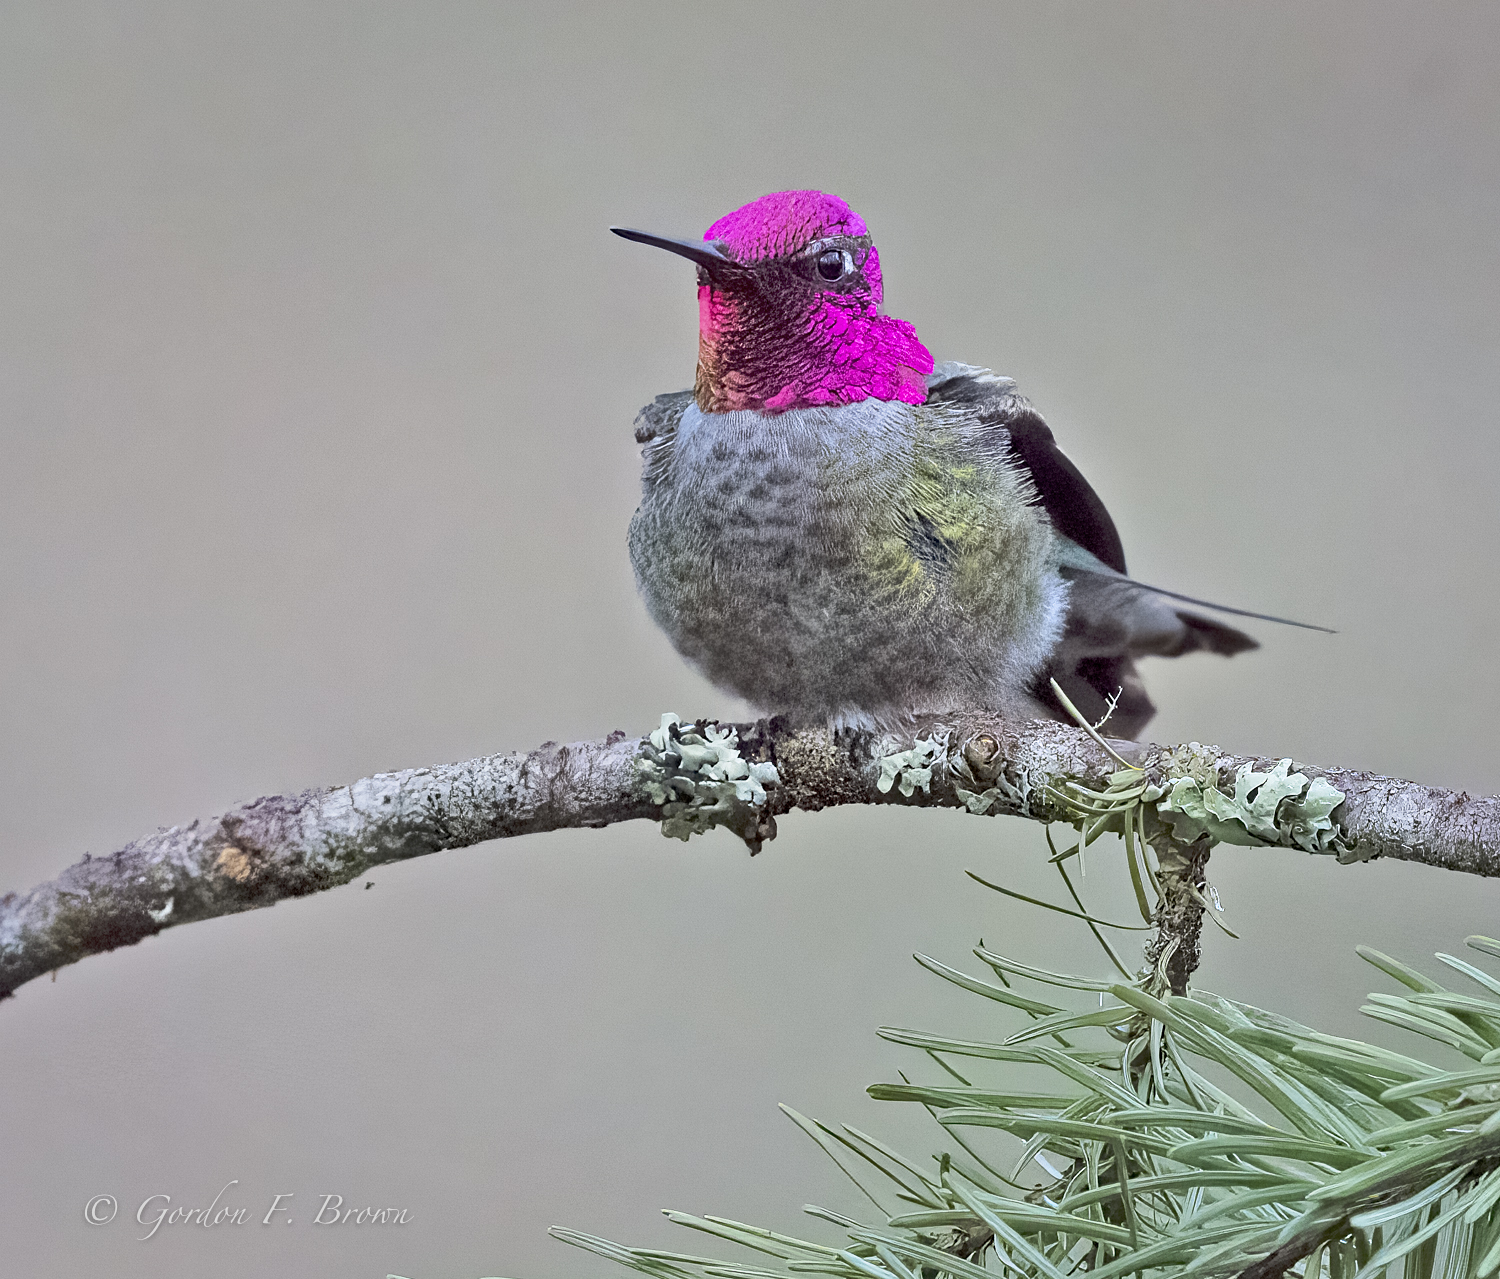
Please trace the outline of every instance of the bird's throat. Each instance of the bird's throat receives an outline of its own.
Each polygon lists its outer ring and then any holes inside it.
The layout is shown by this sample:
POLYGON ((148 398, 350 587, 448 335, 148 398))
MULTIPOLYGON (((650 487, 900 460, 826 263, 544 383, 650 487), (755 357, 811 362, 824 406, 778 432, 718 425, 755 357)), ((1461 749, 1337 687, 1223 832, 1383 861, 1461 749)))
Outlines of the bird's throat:
POLYGON ((926 398, 925 375, 933 369, 933 359, 908 322, 881 314, 875 305, 850 296, 801 292, 783 297, 745 296, 704 284, 700 286, 700 345, 695 387, 695 399, 701 411, 719 413, 745 409, 769 412, 874 399, 922 403, 926 398))

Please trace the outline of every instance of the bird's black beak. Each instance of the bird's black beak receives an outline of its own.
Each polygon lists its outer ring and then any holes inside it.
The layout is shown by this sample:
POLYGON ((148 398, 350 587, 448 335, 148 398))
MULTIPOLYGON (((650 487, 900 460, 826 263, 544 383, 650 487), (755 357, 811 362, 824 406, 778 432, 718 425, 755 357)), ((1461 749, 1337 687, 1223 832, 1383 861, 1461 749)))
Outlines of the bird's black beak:
POLYGON ((610 227, 613 233, 629 240, 661 248, 687 258, 711 273, 736 264, 711 242, 669 238, 637 230, 620 227, 610 227))

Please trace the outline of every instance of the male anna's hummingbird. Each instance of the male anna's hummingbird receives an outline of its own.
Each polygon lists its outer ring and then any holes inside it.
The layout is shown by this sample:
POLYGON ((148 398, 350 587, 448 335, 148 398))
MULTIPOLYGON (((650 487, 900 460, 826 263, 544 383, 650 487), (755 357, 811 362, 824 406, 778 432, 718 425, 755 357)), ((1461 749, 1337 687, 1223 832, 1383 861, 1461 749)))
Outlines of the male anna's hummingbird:
POLYGON ((636 438, 644 447, 643 499, 629 529, 630 554, 646 606, 680 653, 712 680, 765 712, 836 725, 895 726, 921 713, 983 706, 1026 717, 1063 717, 1048 680, 1054 678, 1083 713, 1097 719, 1117 697, 1107 732, 1134 737, 1154 712, 1133 659, 1205 650, 1229 656, 1258 645, 1244 633, 1166 602, 1159 591, 1130 581, 1118 533, 1102 503, 1011 380, 968 364, 935 364, 910 323, 883 314, 880 259, 863 220, 840 198, 810 190, 771 193, 715 222, 700 241, 674 240, 618 227, 616 234, 682 255, 697 264, 701 340, 694 388, 657 397, 637 418, 636 438))

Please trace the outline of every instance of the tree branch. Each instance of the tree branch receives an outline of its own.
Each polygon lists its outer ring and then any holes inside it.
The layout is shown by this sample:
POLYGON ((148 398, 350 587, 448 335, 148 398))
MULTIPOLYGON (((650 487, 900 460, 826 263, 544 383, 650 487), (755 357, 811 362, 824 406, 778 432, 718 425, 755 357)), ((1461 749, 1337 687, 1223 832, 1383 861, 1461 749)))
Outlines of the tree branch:
MULTIPOLYGON (((28 893, 0 897, 0 998, 41 974, 94 954, 137 942, 168 927, 260 907, 344 884, 378 865, 503 837, 663 816, 644 789, 638 765, 647 743, 618 731, 606 739, 378 775, 341 787, 259 799, 222 815, 145 837, 106 857, 86 859, 28 893)), ((1075 820, 1054 792, 1067 781, 1101 789, 1119 765, 1081 730, 1052 722, 1011 722, 977 711, 925 722, 905 742, 860 731, 792 730, 782 719, 735 725, 744 759, 774 762, 780 778, 750 822, 736 827, 754 851, 781 813, 856 803, 965 808, 959 789, 987 788, 988 815, 1006 813, 1042 821, 1075 820), (933 739, 945 748, 926 791, 879 790, 880 759, 919 739, 933 739)), ((1347 797, 1333 816, 1351 858, 1393 857, 1480 875, 1500 875, 1500 802, 1364 773, 1303 767, 1308 776, 1323 776, 1347 797)), ((1178 910, 1184 935, 1171 968, 1174 987, 1185 981, 1195 962, 1201 911, 1178 910)), ((1171 752, 1150 744, 1112 743, 1159 783, 1171 770, 1171 752)), ((1268 770, 1275 761, 1208 751, 1226 794, 1242 764, 1268 770)), ((1181 868, 1186 884, 1202 879, 1201 857, 1181 868)), ((1175 926, 1164 917, 1159 946, 1175 926)))

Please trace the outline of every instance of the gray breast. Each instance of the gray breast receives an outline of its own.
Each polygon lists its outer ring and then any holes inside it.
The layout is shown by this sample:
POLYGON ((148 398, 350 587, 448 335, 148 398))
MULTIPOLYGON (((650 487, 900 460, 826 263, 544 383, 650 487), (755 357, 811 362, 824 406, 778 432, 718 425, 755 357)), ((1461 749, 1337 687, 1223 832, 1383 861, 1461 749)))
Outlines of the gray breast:
POLYGON ((1050 530, 997 441, 966 422, 961 408, 873 401, 780 413, 703 414, 690 400, 664 397, 644 413, 645 459, 642 502, 630 527, 630 552, 644 601, 678 650, 714 682, 762 709, 814 721, 889 723, 915 712, 967 704, 1014 705, 1056 641, 1066 605, 1066 589, 1055 569, 1050 530))

